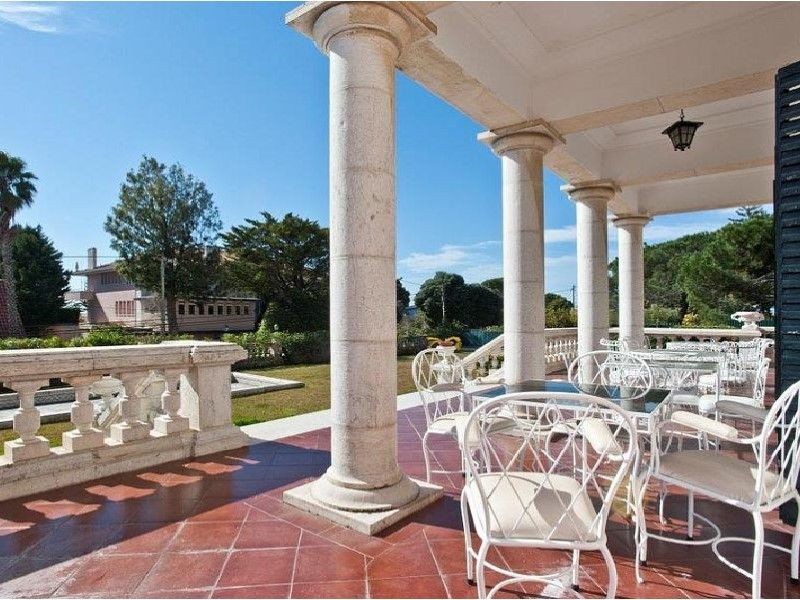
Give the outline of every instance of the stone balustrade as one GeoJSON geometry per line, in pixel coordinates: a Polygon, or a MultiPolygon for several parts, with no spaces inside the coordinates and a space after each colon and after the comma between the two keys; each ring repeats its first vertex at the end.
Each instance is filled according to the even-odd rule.
{"type": "Polygon", "coordinates": [[[0,500],[61,487],[105,476],[246,445],[249,439],[231,421],[231,364],[244,359],[247,353],[238,345],[218,342],[180,341],[149,345],[4,351],[0,353],[0,382],[18,393],[19,407],[13,418],[13,428],[18,438],[5,443],[4,455],[0,460],[0,500]],[[61,446],[51,448],[47,439],[39,434],[40,414],[34,402],[34,393],[57,377],[74,388],[75,398],[71,411],[72,430],[63,433],[61,446]],[[110,375],[121,382],[117,405],[118,415],[106,434],[94,425],[94,407],[90,397],[92,386],[110,375]],[[155,372],[163,381],[159,414],[150,423],[142,419],[143,412],[141,384],[155,372]]]}
{"type": "MultiPolygon", "coordinates": [[[[763,336],[759,329],[740,329],[730,328],[726,329],[708,328],[669,328],[645,327],[644,332],[651,342],[651,346],[658,348],[664,348],[666,343],[672,341],[697,341],[706,342],[729,341],[744,341],[763,336]]],[[[619,333],[617,328],[611,328],[613,338],[619,333]]]]}
{"type": "MultiPolygon", "coordinates": [[[[654,348],[663,348],[668,341],[705,341],[748,340],[763,336],[764,332],[760,330],[695,328],[668,328],[647,327],[643,330],[654,348]]],[[[563,370],[567,364],[577,357],[578,352],[577,341],[577,328],[547,328],[545,332],[545,372],[551,373],[563,370]]],[[[501,334],[463,359],[466,372],[470,374],[476,365],[485,366],[486,361],[505,353],[504,336],[501,334]]],[[[609,329],[612,338],[620,335],[617,327],[609,329]]]]}

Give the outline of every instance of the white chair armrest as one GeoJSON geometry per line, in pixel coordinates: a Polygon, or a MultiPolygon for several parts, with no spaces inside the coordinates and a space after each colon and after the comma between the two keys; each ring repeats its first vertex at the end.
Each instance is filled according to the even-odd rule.
{"type": "Polygon", "coordinates": [[[676,424],[680,425],[724,439],[734,441],[739,441],[738,430],[732,426],[698,414],[686,411],[675,411],[671,416],[670,421],[676,424]]]}

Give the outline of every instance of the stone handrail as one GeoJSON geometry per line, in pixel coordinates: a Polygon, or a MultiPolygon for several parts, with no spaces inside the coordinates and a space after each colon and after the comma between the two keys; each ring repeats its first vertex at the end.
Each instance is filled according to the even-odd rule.
{"type": "MultiPolygon", "coordinates": [[[[644,332],[655,348],[664,348],[667,341],[701,341],[705,342],[750,340],[762,336],[762,332],[758,329],[750,330],[734,328],[669,328],[645,327],[644,332]]],[[[614,336],[618,335],[618,328],[613,328],[609,331],[614,336]]]]}
{"type": "MultiPolygon", "coordinates": [[[[573,360],[577,355],[577,328],[547,328],[545,332],[545,369],[547,374],[564,369],[565,361],[573,360]]],[[[486,362],[491,357],[495,358],[504,353],[504,336],[501,334],[483,346],[475,350],[463,359],[465,369],[468,375],[477,364],[484,366],[486,362]]]]}
{"type": "Polygon", "coordinates": [[[20,405],[13,418],[13,428],[19,438],[5,443],[5,454],[0,460],[0,500],[43,491],[166,462],[243,446],[248,439],[231,421],[231,364],[245,358],[247,353],[238,345],[219,342],[180,341],[151,345],[4,351],[0,353],[0,379],[5,387],[17,392],[20,405]],[[47,439],[39,435],[40,414],[33,397],[52,378],[58,378],[74,387],[75,399],[71,411],[72,430],[62,434],[62,446],[51,449],[47,439]],[[117,404],[119,417],[109,428],[108,437],[93,425],[94,409],[90,396],[92,386],[109,375],[120,381],[122,391],[117,404]],[[160,413],[151,424],[141,420],[142,402],[140,386],[154,371],[164,379],[160,413]]]}
{"type": "MultiPolygon", "coordinates": [[[[669,328],[645,327],[644,332],[655,348],[664,348],[667,341],[703,341],[748,340],[765,335],[761,330],[697,328],[669,328]]],[[[545,373],[551,373],[565,369],[565,363],[577,358],[577,328],[547,328],[545,332],[545,373]]],[[[504,335],[500,335],[463,358],[466,373],[470,374],[475,366],[479,364],[484,368],[487,360],[504,354],[504,335]]],[[[611,337],[618,337],[619,330],[615,327],[610,329],[611,337]]],[[[499,373],[493,373],[496,377],[499,373]]]]}

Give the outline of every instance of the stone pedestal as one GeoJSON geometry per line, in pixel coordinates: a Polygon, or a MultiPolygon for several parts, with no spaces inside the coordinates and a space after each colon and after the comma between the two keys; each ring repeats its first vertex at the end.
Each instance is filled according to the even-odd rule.
{"type": "Polygon", "coordinates": [[[399,53],[415,34],[414,17],[402,4],[345,3],[312,5],[309,11],[294,15],[301,28],[312,22],[311,34],[330,60],[330,175],[331,429],[331,467],[319,480],[284,493],[285,502],[370,534],[437,498],[441,491],[430,487],[423,493],[419,484],[402,473],[397,463],[397,398],[396,377],[395,194],[394,69],[399,53]]]}
{"type": "Polygon", "coordinates": [[[563,186],[562,190],[567,192],[576,205],[577,268],[578,355],[601,349],[599,341],[609,335],[609,307],[607,213],[608,202],[612,199],[616,191],[615,185],[607,181],[596,181],[563,186]]]}
{"type": "Polygon", "coordinates": [[[554,146],[554,139],[548,134],[536,131],[524,131],[490,139],[492,148],[501,157],[502,169],[504,314],[504,376],[507,383],[516,383],[530,379],[543,379],[545,375],[545,331],[544,278],[543,156],[554,146]]]}
{"type": "Polygon", "coordinates": [[[36,407],[34,398],[36,391],[47,384],[47,380],[32,380],[28,381],[8,381],[8,385],[17,392],[19,399],[19,408],[13,416],[13,429],[19,435],[17,439],[4,443],[4,454],[13,463],[48,456],[50,452],[48,440],[44,437],[36,435],[40,426],[40,413],[36,407]]]}
{"type": "Polygon", "coordinates": [[[613,223],[618,228],[619,282],[619,340],[628,338],[637,341],[644,339],[644,266],[643,228],[651,219],[645,216],[627,216],[614,219],[613,223]]]}

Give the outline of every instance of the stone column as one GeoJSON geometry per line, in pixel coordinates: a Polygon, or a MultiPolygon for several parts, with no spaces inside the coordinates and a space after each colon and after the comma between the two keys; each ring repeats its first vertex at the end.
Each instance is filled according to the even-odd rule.
{"type": "Polygon", "coordinates": [[[405,515],[410,507],[420,503],[420,487],[400,470],[397,461],[396,305],[395,264],[395,63],[403,46],[413,37],[405,7],[363,3],[326,4],[315,18],[311,34],[330,59],[330,236],[331,466],[319,480],[286,493],[285,501],[370,534],[405,515]]]}
{"type": "Polygon", "coordinates": [[[614,219],[613,223],[618,229],[619,283],[619,339],[630,338],[634,340],[640,340],[644,338],[644,270],[643,227],[652,219],[646,216],[625,216],[614,219]]]}
{"type": "Polygon", "coordinates": [[[491,145],[496,154],[501,157],[502,177],[504,310],[504,374],[506,382],[512,384],[531,379],[543,379],[545,375],[545,334],[544,286],[543,157],[554,146],[554,139],[546,133],[528,131],[511,134],[493,139],[491,145]]]}
{"type": "Polygon", "coordinates": [[[605,181],[598,181],[568,185],[562,188],[576,204],[577,256],[578,354],[600,349],[599,340],[609,335],[609,304],[607,230],[607,211],[608,203],[614,196],[616,188],[613,183],[605,181]]]}

